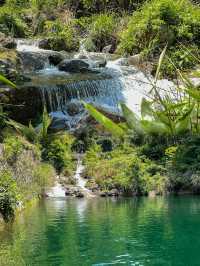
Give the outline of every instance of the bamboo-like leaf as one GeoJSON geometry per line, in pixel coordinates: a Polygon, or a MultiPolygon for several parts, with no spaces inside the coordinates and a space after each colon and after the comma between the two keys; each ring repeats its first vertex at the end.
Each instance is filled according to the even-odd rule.
{"type": "Polygon", "coordinates": [[[199,102],[200,100],[200,90],[192,88],[189,88],[185,89],[185,92],[189,94],[188,95],[194,99],[199,102]]]}
{"type": "Polygon", "coordinates": [[[141,108],[141,115],[144,119],[146,116],[152,116],[153,112],[151,104],[152,103],[148,101],[144,98],[142,99],[141,108]]]}
{"type": "Polygon", "coordinates": [[[135,130],[137,133],[142,134],[143,132],[142,128],[141,127],[139,119],[137,118],[133,111],[128,108],[124,103],[119,104],[121,105],[121,110],[122,108],[123,115],[126,120],[127,124],[129,128],[135,130]]]}
{"type": "Polygon", "coordinates": [[[161,54],[159,60],[156,73],[155,78],[155,85],[157,82],[159,77],[160,71],[162,64],[163,61],[166,53],[167,47],[167,45],[166,45],[161,54]]]}
{"type": "Polygon", "coordinates": [[[13,88],[17,88],[15,84],[6,78],[4,76],[0,75],[0,82],[1,82],[13,88]]]}
{"type": "Polygon", "coordinates": [[[119,126],[110,119],[105,116],[94,107],[92,105],[87,103],[83,103],[85,107],[88,111],[92,117],[105,127],[110,133],[117,137],[119,137],[121,138],[125,136],[125,131],[119,126]]]}
{"type": "Polygon", "coordinates": [[[164,123],[155,121],[141,120],[141,124],[145,132],[151,134],[169,134],[171,133],[169,129],[164,123]]]}
{"type": "Polygon", "coordinates": [[[189,128],[190,122],[190,116],[193,110],[195,105],[193,104],[189,110],[185,113],[183,114],[181,118],[179,118],[176,124],[175,129],[176,134],[179,134],[185,131],[189,128]]]}

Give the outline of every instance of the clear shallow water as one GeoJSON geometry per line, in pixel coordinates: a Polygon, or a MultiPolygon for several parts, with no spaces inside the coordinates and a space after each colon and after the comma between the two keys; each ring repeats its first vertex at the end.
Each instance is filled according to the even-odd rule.
{"type": "Polygon", "coordinates": [[[180,197],[178,198],[162,198],[150,199],[146,198],[138,199],[121,199],[117,200],[107,199],[75,200],[48,200],[41,202],[38,206],[32,207],[19,216],[13,226],[0,227],[0,265],[16,265],[59,266],[78,266],[93,265],[97,266],[112,265],[184,265],[188,266],[193,265],[200,265],[200,198],[196,197],[180,197]]]}

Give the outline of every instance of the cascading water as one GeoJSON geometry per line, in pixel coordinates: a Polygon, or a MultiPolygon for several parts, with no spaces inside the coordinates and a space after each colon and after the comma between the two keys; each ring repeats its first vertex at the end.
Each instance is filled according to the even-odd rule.
{"type": "MultiPolygon", "coordinates": [[[[48,51],[38,48],[38,41],[30,41],[18,40],[17,50],[27,54],[33,53],[37,54],[38,58],[44,57],[45,61],[42,69],[34,72],[33,79],[40,91],[43,104],[47,106],[52,117],[56,119],[60,119],[66,124],[68,129],[74,129],[86,113],[81,107],[79,112],[74,114],[68,113],[68,107],[71,103],[79,105],[81,100],[92,103],[96,106],[108,112],[120,115],[121,113],[119,106],[119,102],[124,102],[135,112],[139,114],[140,105],[142,98],[146,96],[152,87],[153,79],[150,75],[146,76],[143,72],[136,68],[127,64],[127,59],[121,59],[113,61],[108,61],[106,67],[96,68],[95,65],[94,53],[89,53],[84,49],[84,45],[81,47],[79,55],[73,56],[77,58],[84,56],[90,64],[90,66],[95,68],[97,71],[92,73],[87,73],[71,74],[60,71],[55,67],[49,65],[48,56],[55,51],[48,51]]],[[[156,85],[162,89],[164,89],[175,86],[167,80],[160,80],[156,85]]],[[[98,55],[105,61],[105,54],[103,55],[98,55]]]]}

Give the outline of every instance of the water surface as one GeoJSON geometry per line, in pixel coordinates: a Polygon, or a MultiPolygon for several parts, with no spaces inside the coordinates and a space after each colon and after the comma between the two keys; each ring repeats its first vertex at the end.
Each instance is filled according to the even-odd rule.
{"type": "Polygon", "coordinates": [[[70,200],[47,200],[38,204],[38,206],[31,207],[18,217],[13,225],[0,226],[0,266],[8,266],[12,265],[19,266],[27,265],[42,266],[81,266],[128,265],[200,265],[200,197],[172,197],[170,198],[162,198],[150,199],[146,198],[136,199],[96,199],[86,200],[82,199],[78,200],[74,199],[70,200]]]}

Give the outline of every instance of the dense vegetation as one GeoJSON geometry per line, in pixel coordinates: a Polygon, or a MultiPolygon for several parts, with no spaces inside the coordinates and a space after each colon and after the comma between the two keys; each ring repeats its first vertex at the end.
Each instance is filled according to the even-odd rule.
{"type": "MultiPolygon", "coordinates": [[[[152,89],[149,100],[144,99],[141,108],[141,117],[137,118],[125,105],[121,105],[125,120],[123,124],[117,124],[97,111],[93,106],[85,104],[86,109],[102,126],[93,124],[72,135],[65,132],[53,133],[50,128],[51,120],[45,108],[39,119],[35,117],[35,121],[42,122],[27,125],[26,121],[17,122],[10,119],[9,114],[0,109],[0,212],[6,221],[13,218],[16,206],[38,196],[44,195],[45,189],[51,186],[56,175],[64,176],[67,182],[72,182],[75,167],[74,152],[85,152],[84,162],[86,166],[85,176],[89,179],[87,184],[90,189],[106,192],[115,189],[123,195],[146,195],[152,191],[156,194],[163,194],[169,191],[189,190],[196,193],[200,193],[200,162],[199,153],[200,137],[199,110],[200,96],[199,87],[193,85],[189,78],[192,70],[195,70],[195,75],[200,76],[198,71],[200,42],[200,8],[187,0],[161,0],[141,1],[137,0],[109,1],[82,0],[78,1],[50,0],[8,0],[0,2],[0,31],[3,37],[32,38],[45,40],[45,49],[71,52],[78,51],[82,42],[88,51],[102,52],[106,46],[110,46],[109,52],[125,56],[140,55],[141,64],[147,61],[152,65],[151,71],[155,76],[155,84],[152,84],[152,89]],[[175,78],[182,82],[172,91],[161,92],[157,87],[156,82],[160,76],[175,78]]],[[[14,47],[8,48],[0,47],[0,60],[8,60],[9,64],[14,64],[17,68],[20,60],[14,47]]],[[[1,75],[0,81],[15,90],[16,86],[1,75]]],[[[0,73],[13,81],[13,75],[0,66],[0,73]]],[[[9,99],[2,103],[5,108],[9,103],[9,99]]],[[[0,100],[6,97],[0,90],[0,100]]]]}

